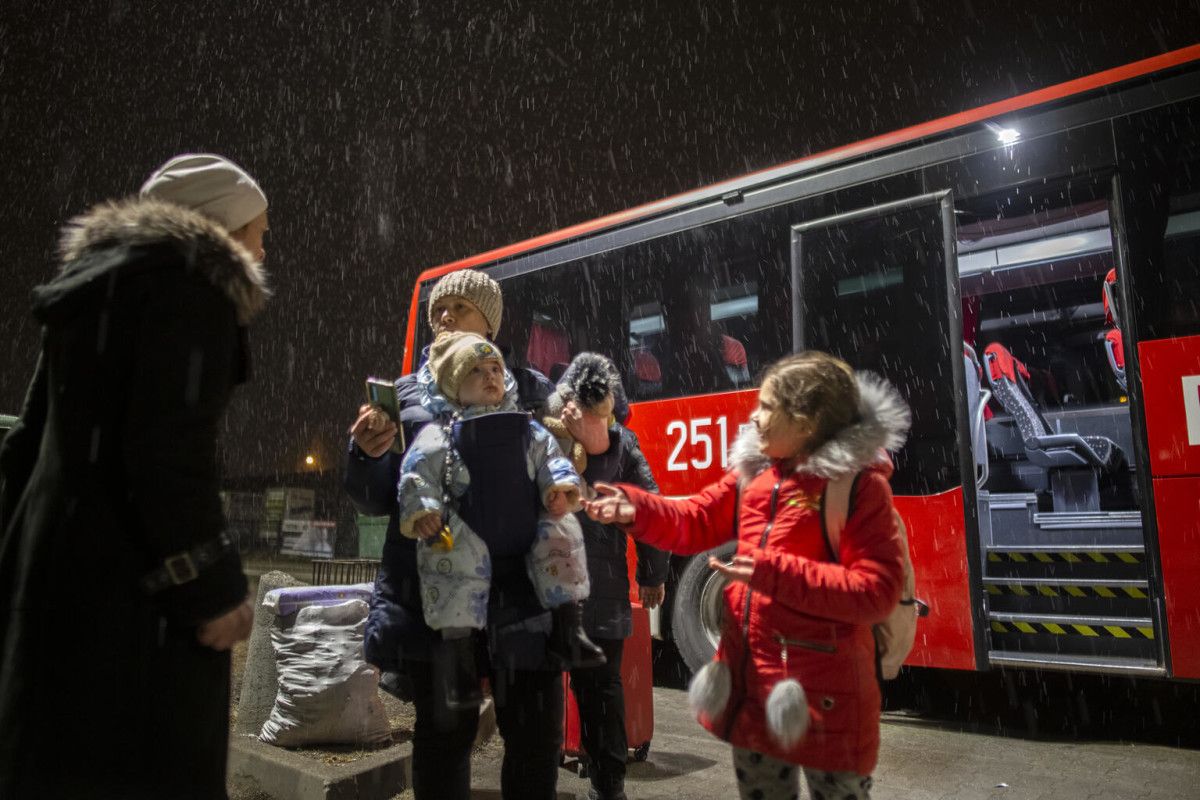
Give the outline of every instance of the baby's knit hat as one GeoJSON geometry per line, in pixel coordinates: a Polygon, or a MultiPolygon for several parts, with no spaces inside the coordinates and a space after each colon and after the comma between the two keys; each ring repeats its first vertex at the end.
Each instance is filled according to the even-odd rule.
{"type": "Polygon", "coordinates": [[[459,391],[464,380],[481,361],[497,359],[503,366],[503,356],[499,348],[479,335],[466,332],[446,332],[439,335],[431,346],[429,356],[429,367],[439,388],[446,397],[454,403],[458,403],[459,391]]]}
{"type": "Polygon", "coordinates": [[[428,304],[428,321],[432,328],[434,323],[433,310],[436,303],[440,298],[451,295],[463,297],[475,306],[487,320],[492,337],[498,333],[503,309],[502,293],[499,284],[489,276],[477,270],[466,269],[444,275],[433,287],[428,304]]]}

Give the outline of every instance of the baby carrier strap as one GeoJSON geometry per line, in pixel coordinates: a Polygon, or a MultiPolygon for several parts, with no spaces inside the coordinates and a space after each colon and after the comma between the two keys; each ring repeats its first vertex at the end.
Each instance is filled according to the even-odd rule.
{"type": "Polygon", "coordinates": [[[487,545],[494,560],[523,555],[530,549],[536,534],[538,514],[541,504],[535,479],[530,478],[527,459],[530,443],[530,414],[521,412],[499,412],[456,421],[453,426],[453,443],[469,474],[469,488],[459,503],[459,514],[487,545]]]}

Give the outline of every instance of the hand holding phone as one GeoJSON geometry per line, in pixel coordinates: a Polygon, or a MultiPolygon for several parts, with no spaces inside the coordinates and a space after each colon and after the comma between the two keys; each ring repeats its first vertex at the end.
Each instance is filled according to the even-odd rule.
{"type": "Polygon", "coordinates": [[[366,381],[366,392],[368,404],[383,411],[396,426],[396,435],[390,449],[393,453],[403,453],[405,448],[403,429],[400,423],[399,404],[394,383],[386,380],[370,377],[366,381]]]}

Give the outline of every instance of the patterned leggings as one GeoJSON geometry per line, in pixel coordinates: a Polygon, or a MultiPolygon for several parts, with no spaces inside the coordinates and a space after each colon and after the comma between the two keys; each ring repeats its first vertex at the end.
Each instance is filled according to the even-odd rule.
{"type": "Polygon", "coordinates": [[[851,772],[831,772],[799,767],[770,757],[754,751],[733,747],[733,758],[740,796],[744,800],[799,800],[799,774],[803,770],[812,800],[869,800],[869,791],[872,785],[872,778],[851,772]]]}

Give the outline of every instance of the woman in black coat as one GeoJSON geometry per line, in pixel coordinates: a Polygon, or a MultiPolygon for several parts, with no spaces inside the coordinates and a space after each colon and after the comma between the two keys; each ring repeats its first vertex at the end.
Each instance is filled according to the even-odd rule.
{"type": "MultiPolygon", "coordinates": [[[[224,798],[230,670],[229,646],[249,633],[251,617],[240,559],[226,537],[218,492],[217,433],[226,404],[247,369],[242,328],[265,301],[267,290],[259,264],[266,201],[241,203],[234,218],[254,217],[232,235],[224,224],[179,204],[144,197],[98,206],[64,230],[62,272],[35,291],[34,314],[43,328],[42,350],[21,417],[0,448],[0,635],[4,656],[0,671],[0,797],[224,798]]],[[[192,169],[222,172],[229,163],[210,156],[190,156],[192,169]]]]}

